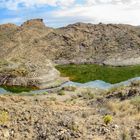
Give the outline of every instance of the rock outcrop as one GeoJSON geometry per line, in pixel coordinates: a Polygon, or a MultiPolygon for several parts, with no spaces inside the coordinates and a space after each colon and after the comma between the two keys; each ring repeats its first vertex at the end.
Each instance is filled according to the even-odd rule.
{"type": "Polygon", "coordinates": [[[55,69],[50,60],[45,59],[42,57],[32,60],[30,59],[10,60],[12,61],[3,60],[3,64],[1,61],[0,68],[0,85],[13,86],[13,85],[27,87],[35,88],[40,89],[55,87],[60,85],[68,80],[67,78],[62,78],[60,77],[60,73],[55,69]]]}
{"type": "Polygon", "coordinates": [[[41,28],[45,27],[45,25],[43,21],[43,19],[33,19],[29,20],[25,22],[20,26],[24,28],[26,27],[29,28],[33,28],[33,27],[37,28],[41,28]]]}

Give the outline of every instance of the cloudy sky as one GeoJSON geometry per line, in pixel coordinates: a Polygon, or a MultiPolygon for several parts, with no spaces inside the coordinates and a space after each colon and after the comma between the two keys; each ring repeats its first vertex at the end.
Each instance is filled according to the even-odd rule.
{"type": "Polygon", "coordinates": [[[0,0],[0,24],[11,22],[10,23],[20,24],[25,21],[29,19],[39,18],[43,18],[47,26],[58,27],[65,26],[65,25],[77,22],[84,22],[95,23],[95,24],[100,22],[105,23],[120,23],[136,25],[140,25],[140,0],[0,0]]]}

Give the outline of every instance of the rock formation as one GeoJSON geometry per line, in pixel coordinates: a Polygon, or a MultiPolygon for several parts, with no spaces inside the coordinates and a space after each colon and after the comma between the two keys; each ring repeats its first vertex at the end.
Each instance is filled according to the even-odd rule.
{"type": "Polygon", "coordinates": [[[12,60],[8,61],[6,60],[1,61],[0,68],[0,85],[13,86],[13,85],[27,87],[35,88],[40,89],[55,87],[60,85],[69,79],[65,78],[61,78],[60,76],[60,73],[55,69],[50,60],[46,59],[42,57],[37,57],[37,58],[33,60],[29,59],[12,60]]]}
{"type": "Polygon", "coordinates": [[[35,19],[27,21],[20,26],[12,25],[13,24],[7,25],[0,25],[0,47],[1,51],[0,54],[0,58],[11,58],[19,56],[21,57],[27,54],[32,51],[37,51],[35,52],[40,53],[48,59],[52,60],[56,63],[61,63],[59,64],[68,63],[96,63],[114,65],[129,65],[140,64],[140,56],[139,58],[140,50],[140,27],[128,25],[114,24],[98,24],[98,25],[82,23],[78,23],[61,28],[56,29],[50,28],[45,26],[42,19],[35,19]]]}

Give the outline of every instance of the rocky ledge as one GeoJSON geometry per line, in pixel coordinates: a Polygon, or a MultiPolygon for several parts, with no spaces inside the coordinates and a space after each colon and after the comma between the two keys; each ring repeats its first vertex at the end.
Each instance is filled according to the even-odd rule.
{"type": "Polygon", "coordinates": [[[21,59],[16,61],[16,60],[9,61],[7,60],[1,60],[0,67],[0,85],[13,86],[21,86],[35,88],[40,89],[49,88],[57,86],[61,86],[60,85],[68,80],[68,78],[62,78],[60,77],[60,73],[56,70],[50,60],[42,59],[44,58],[40,59],[38,58],[37,60],[21,59]]]}

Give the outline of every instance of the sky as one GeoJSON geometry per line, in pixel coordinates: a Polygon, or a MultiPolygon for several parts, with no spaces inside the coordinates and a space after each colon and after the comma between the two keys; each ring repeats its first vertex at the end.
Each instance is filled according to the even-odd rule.
{"type": "Polygon", "coordinates": [[[101,22],[104,23],[114,23],[119,24],[119,23],[123,24],[140,25],[140,0],[0,0],[0,24],[9,23],[13,23],[19,25],[25,21],[31,19],[40,18],[44,19],[44,21],[47,26],[54,27],[60,27],[64,26],[78,22],[81,22],[97,24],[101,22]]]}

